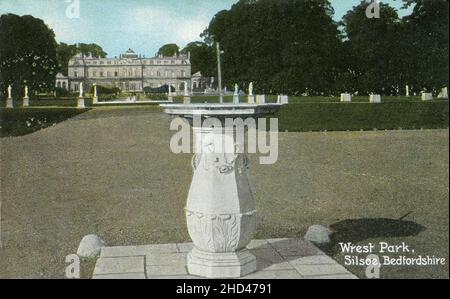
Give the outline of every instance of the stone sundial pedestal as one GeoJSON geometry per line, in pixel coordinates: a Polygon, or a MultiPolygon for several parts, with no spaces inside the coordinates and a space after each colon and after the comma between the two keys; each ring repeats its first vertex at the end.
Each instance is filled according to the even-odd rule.
{"type": "Polygon", "coordinates": [[[249,165],[247,155],[243,152],[244,145],[236,143],[234,127],[225,128],[225,120],[240,118],[245,119],[251,117],[258,118],[277,111],[281,105],[277,104],[266,104],[260,105],[250,104],[165,104],[162,106],[167,114],[188,119],[193,129],[195,154],[192,163],[194,173],[188,196],[186,208],[187,227],[194,246],[193,250],[188,254],[187,267],[190,274],[210,278],[235,278],[244,276],[256,271],[256,258],[246,247],[253,238],[256,228],[256,210],[247,174],[249,165]],[[194,120],[194,116],[201,116],[201,120],[216,118],[223,127],[219,127],[202,125],[194,120]],[[223,148],[216,148],[218,140],[222,140],[223,148]]]}

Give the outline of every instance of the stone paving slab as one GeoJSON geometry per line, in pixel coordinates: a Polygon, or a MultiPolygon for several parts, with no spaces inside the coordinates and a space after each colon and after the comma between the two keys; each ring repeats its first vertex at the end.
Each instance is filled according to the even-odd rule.
{"type": "MultiPolygon", "coordinates": [[[[245,279],[356,279],[358,278],[310,242],[300,239],[269,239],[267,240],[253,240],[247,248],[257,257],[257,272],[241,278],[245,279]]],[[[187,254],[193,247],[193,243],[179,243],[177,244],[160,244],[140,246],[127,246],[107,247],[103,248],[95,266],[93,278],[98,279],[203,279],[189,274],[186,266],[187,254]]]]}
{"type": "Polygon", "coordinates": [[[137,256],[135,257],[116,257],[100,258],[97,262],[94,271],[94,275],[124,274],[125,273],[144,273],[145,271],[144,257],[137,256]]]}

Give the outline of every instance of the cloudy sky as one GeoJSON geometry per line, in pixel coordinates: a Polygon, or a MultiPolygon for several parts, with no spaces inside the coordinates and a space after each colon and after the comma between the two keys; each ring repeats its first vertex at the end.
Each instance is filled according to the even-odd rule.
{"type": "MultiPolygon", "coordinates": [[[[149,56],[154,55],[160,46],[167,43],[176,43],[183,48],[190,41],[200,40],[199,34],[206,28],[210,20],[218,11],[229,8],[239,0],[0,0],[0,14],[7,13],[14,13],[20,15],[29,14],[42,19],[54,30],[58,42],[74,43],[78,42],[97,43],[103,47],[110,57],[117,56],[129,48],[133,48],[136,52],[149,56]],[[72,9],[76,3],[80,3],[78,19],[77,10],[72,9]]],[[[339,19],[353,6],[358,4],[361,0],[331,0],[336,12],[335,18],[339,19]]],[[[398,8],[402,5],[401,0],[384,1],[398,8]]]]}

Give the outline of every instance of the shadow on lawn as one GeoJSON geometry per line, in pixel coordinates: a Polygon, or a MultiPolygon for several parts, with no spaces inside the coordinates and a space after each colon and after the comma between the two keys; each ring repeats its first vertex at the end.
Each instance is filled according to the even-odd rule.
{"type": "Polygon", "coordinates": [[[62,122],[89,111],[89,109],[66,109],[51,108],[29,109],[16,108],[14,109],[0,109],[0,138],[7,137],[15,137],[24,136],[58,124],[58,123],[62,122]]]}
{"type": "Polygon", "coordinates": [[[329,255],[333,255],[341,252],[339,243],[343,242],[345,243],[350,242],[355,244],[368,239],[377,238],[393,238],[415,236],[426,229],[426,227],[411,221],[400,219],[374,218],[369,218],[367,219],[353,219],[345,220],[332,224],[330,227],[334,232],[331,237],[331,243],[321,246],[321,249],[329,255]]]}

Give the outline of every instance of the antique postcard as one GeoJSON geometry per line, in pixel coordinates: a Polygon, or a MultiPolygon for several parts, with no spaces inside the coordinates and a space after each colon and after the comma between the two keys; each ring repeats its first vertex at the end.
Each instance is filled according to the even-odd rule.
{"type": "Polygon", "coordinates": [[[448,0],[28,0],[0,0],[0,279],[140,279],[173,281],[170,293],[210,296],[216,294],[277,294],[281,281],[290,285],[301,279],[449,279],[449,199],[448,0]]]}

